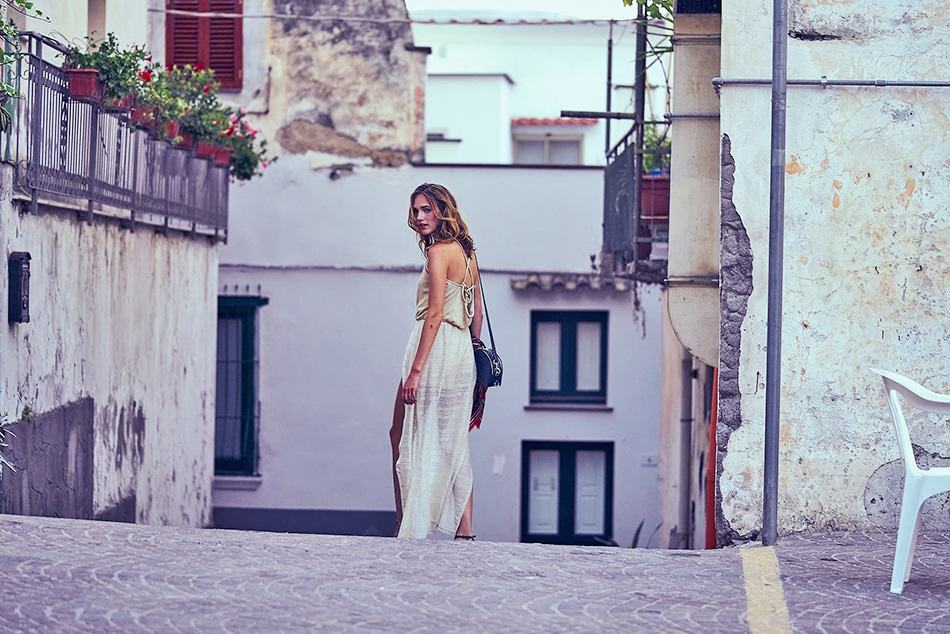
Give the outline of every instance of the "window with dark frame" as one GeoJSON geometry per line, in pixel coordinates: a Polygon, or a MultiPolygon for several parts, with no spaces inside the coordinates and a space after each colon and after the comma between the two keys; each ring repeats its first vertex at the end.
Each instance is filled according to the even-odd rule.
{"type": "MultiPolygon", "coordinates": [[[[216,80],[224,91],[241,91],[243,80],[243,20],[239,18],[197,16],[169,13],[166,17],[166,63],[170,66],[196,65],[214,70],[216,80]]],[[[167,10],[203,13],[243,14],[243,0],[166,0],[167,10]]]]}
{"type": "Polygon", "coordinates": [[[586,545],[602,545],[611,543],[613,530],[614,442],[523,441],[521,454],[522,464],[521,542],[586,545]]]}
{"type": "Polygon", "coordinates": [[[257,377],[257,309],[269,302],[266,298],[241,296],[220,296],[218,300],[215,435],[215,475],[255,475],[257,468],[256,460],[257,448],[257,404],[258,400],[257,377]]]}
{"type": "Polygon", "coordinates": [[[530,370],[530,400],[532,404],[577,404],[606,405],[608,311],[531,311],[530,370]]]}

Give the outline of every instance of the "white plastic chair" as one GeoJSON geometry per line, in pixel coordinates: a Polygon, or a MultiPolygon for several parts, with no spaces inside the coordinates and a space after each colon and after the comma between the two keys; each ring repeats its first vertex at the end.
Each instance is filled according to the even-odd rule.
{"type": "Polygon", "coordinates": [[[883,377],[884,386],[905,472],[897,540],[890,591],[896,594],[902,593],[904,583],[909,580],[920,522],[920,511],[923,504],[930,497],[950,490],[950,467],[937,467],[924,470],[919,467],[915,458],[906,422],[898,399],[898,395],[921,410],[935,413],[950,414],[950,396],[938,394],[897,373],[870,368],[883,377]]]}

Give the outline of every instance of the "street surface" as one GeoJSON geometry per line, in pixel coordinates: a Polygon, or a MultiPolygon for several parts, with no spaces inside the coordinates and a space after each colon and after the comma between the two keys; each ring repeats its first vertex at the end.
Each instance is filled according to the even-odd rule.
{"type": "Polygon", "coordinates": [[[697,552],[476,542],[427,541],[190,529],[0,515],[0,631],[284,631],[289,630],[554,632],[558,631],[693,632],[789,631],[818,632],[950,631],[950,538],[923,533],[913,574],[902,597],[887,593],[894,535],[880,532],[794,536],[781,539],[777,550],[749,547],[697,552]]]}

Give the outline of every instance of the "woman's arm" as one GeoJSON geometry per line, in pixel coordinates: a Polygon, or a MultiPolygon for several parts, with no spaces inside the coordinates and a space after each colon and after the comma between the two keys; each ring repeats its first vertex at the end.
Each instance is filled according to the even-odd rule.
{"type": "Polygon", "coordinates": [[[477,260],[473,256],[473,271],[475,288],[474,307],[474,316],[470,328],[471,335],[480,339],[483,316],[483,307],[482,292],[477,264],[477,260]]]}
{"type": "Polygon", "coordinates": [[[433,246],[428,250],[429,292],[429,300],[427,312],[423,325],[419,344],[408,376],[404,382],[404,403],[413,405],[416,401],[419,380],[423,369],[443,320],[447,278],[450,255],[447,245],[438,244],[433,246]]]}

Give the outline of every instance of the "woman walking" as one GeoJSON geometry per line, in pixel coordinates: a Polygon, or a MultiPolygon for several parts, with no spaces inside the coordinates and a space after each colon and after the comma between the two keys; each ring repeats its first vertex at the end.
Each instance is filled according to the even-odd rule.
{"type": "Polygon", "coordinates": [[[469,456],[468,432],[472,411],[475,376],[472,337],[479,337],[481,326],[481,293],[474,254],[474,244],[452,194],[440,184],[422,184],[411,194],[408,224],[416,232],[419,245],[426,259],[417,288],[416,324],[410,335],[403,362],[390,435],[393,454],[398,537],[423,538],[436,531],[472,541],[472,499],[473,479],[469,456]]]}

